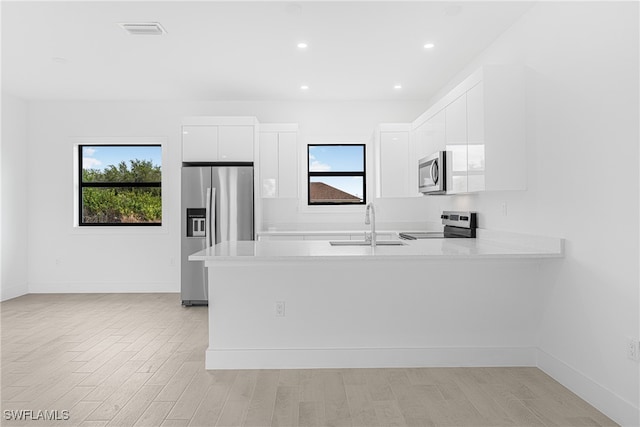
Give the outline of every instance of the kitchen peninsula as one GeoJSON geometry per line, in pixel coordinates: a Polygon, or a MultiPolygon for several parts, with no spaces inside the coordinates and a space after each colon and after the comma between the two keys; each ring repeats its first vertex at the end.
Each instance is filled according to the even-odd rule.
{"type": "Polygon", "coordinates": [[[536,329],[541,311],[541,288],[547,283],[540,273],[539,262],[556,262],[563,254],[561,239],[514,236],[478,230],[478,239],[434,239],[404,242],[398,246],[331,246],[328,241],[255,241],[225,242],[191,255],[190,261],[204,261],[209,270],[209,345],[206,355],[206,369],[326,368],[347,367],[535,365],[536,329]]]}

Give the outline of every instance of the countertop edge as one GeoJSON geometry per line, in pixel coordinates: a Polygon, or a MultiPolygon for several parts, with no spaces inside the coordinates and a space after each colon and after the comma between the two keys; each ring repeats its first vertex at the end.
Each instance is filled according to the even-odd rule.
{"type": "Polygon", "coordinates": [[[392,261],[407,260],[468,260],[551,259],[564,257],[564,239],[544,236],[524,235],[513,233],[483,231],[479,233],[477,239],[429,239],[425,241],[406,241],[407,249],[398,251],[381,246],[377,254],[368,247],[361,247],[357,249],[341,249],[337,247],[329,254],[324,246],[329,241],[302,241],[298,240],[278,241],[226,242],[215,247],[191,254],[188,259],[192,261],[246,263],[261,261],[267,262],[300,261],[336,261],[343,260],[352,262],[359,260],[392,261]]]}
{"type": "Polygon", "coordinates": [[[196,255],[189,256],[189,261],[219,262],[240,263],[302,261],[308,262],[325,261],[346,262],[369,261],[373,260],[378,261],[431,261],[472,260],[524,260],[547,259],[556,259],[563,258],[563,254],[522,253],[517,254],[489,254],[467,255],[361,255],[311,256],[271,256],[267,257],[245,256],[210,256],[204,255],[200,256],[196,255]]]}

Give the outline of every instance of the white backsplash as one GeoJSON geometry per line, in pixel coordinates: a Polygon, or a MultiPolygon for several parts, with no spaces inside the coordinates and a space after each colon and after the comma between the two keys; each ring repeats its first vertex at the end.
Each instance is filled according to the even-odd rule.
{"type": "MultiPolygon", "coordinates": [[[[347,211],[340,212],[338,208],[333,211],[310,212],[301,210],[297,199],[262,199],[262,226],[260,231],[353,231],[368,230],[370,226],[364,225],[364,217],[365,207],[357,208],[349,207],[347,211]]],[[[433,213],[428,209],[429,201],[424,197],[417,198],[376,199],[374,203],[376,210],[376,228],[380,230],[403,231],[442,230],[439,213],[433,213]]]]}

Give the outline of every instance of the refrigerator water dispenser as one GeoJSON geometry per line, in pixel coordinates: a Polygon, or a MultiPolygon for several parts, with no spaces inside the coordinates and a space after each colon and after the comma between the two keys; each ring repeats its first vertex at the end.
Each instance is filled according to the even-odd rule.
{"type": "Polygon", "coordinates": [[[186,211],[187,222],[187,226],[186,237],[206,237],[206,209],[202,208],[187,208],[186,211]]]}

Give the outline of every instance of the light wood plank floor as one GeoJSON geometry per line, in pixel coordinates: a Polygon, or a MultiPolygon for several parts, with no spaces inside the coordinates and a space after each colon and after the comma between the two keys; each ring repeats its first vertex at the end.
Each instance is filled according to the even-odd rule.
{"type": "Polygon", "coordinates": [[[204,354],[207,343],[207,309],[202,307],[182,308],[177,294],[67,294],[63,295],[28,295],[1,303],[2,425],[59,426],[462,426],[609,426],[616,424],[537,368],[451,368],[205,371],[204,354]],[[69,411],[69,421],[24,421],[6,420],[6,411],[28,410],[69,411]]]}

